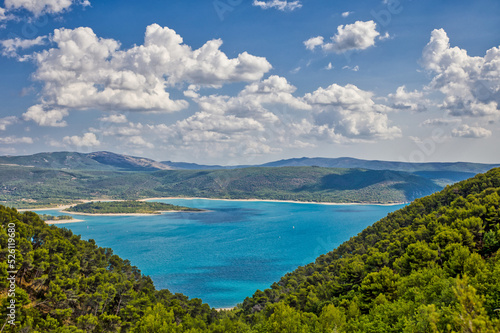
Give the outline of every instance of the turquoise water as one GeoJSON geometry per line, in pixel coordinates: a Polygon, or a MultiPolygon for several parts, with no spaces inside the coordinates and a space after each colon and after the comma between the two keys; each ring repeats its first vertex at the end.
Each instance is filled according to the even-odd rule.
{"type": "MultiPolygon", "coordinates": [[[[383,217],[404,206],[346,205],[329,205],[293,203],[230,201],[198,199],[174,199],[157,201],[210,210],[206,212],[167,213],[151,216],[74,216],[85,222],[61,224],[57,226],[70,229],[84,239],[94,239],[100,247],[111,247],[116,255],[129,260],[145,274],[151,276],[157,289],[167,288],[173,292],[180,292],[192,298],[198,297],[213,307],[230,307],[242,302],[246,296],[250,296],[258,289],[265,289],[286,273],[313,261],[316,257],[329,251],[383,217]]],[[[59,211],[42,211],[46,214],[59,215],[59,211]]]]}

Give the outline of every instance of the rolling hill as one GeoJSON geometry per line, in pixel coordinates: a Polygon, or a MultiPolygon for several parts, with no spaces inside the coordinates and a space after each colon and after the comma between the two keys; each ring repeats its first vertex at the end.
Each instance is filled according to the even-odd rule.
{"type": "Polygon", "coordinates": [[[0,166],[0,200],[5,204],[20,207],[36,207],[74,202],[78,200],[105,199],[134,199],[150,197],[202,197],[232,199],[266,199],[350,203],[386,203],[407,202],[419,197],[432,193],[440,189],[433,181],[419,176],[404,172],[354,169],[340,169],[311,167],[249,168],[226,170],[166,170],[151,172],[132,172],[76,170],[59,170],[14,166],[0,166]]]}
{"type": "Polygon", "coordinates": [[[264,291],[258,290],[232,311],[217,312],[199,299],[191,299],[181,294],[173,294],[167,290],[156,290],[152,280],[111,250],[97,247],[93,240],[84,241],[67,229],[47,225],[32,211],[20,214],[16,210],[0,206],[0,248],[9,249],[10,237],[17,246],[15,252],[17,260],[10,269],[7,263],[7,251],[0,251],[0,296],[1,310],[0,323],[4,332],[160,332],[317,333],[336,332],[343,333],[366,332],[471,332],[496,333],[500,331],[500,253],[500,169],[496,169],[449,187],[438,193],[422,198],[384,218],[332,251],[317,258],[315,262],[298,268],[264,291]],[[15,270],[15,295],[9,296],[8,270],[15,270]],[[15,318],[7,317],[12,299],[17,307],[15,318]],[[16,326],[7,325],[7,319],[12,319],[16,326]]]}
{"type": "Polygon", "coordinates": [[[231,166],[211,165],[205,165],[193,163],[165,161],[161,162],[146,158],[101,151],[101,152],[86,153],[64,152],[42,153],[23,156],[0,156],[0,164],[27,166],[54,169],[85,170],[130,171],[184,170],[214,170],[233,169],[253,167],[315,166],[330,168],[351,168],[375,170],[388,170],[408,172],[430,172],[441,173],[440,177],[446,173],[455,173],[455,177],[463,172],[462,176],[479,174],[500,166],[500,164],[487,164],[462,162],[446,163],[415,163],[384,161],[374,161],[343,157],[339,158],[297,158],[281,160],[258,165],[235,165],[231,166]]]}

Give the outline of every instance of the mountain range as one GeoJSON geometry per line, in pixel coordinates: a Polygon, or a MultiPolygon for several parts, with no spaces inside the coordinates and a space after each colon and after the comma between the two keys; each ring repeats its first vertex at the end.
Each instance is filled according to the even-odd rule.
{"type": "Polygon", "coordinates": [[[0,203],[20,208],[44,207],[49,205],[73,203],[80,200],[135,199],[153,197],[201,197],[231,199],[293,200],[298,201],[349,203],[392,203],[409,202],[415,199],[438,191],[447,185],[466,179],[495,167],[495,165],[471,163],[410,163],[360,160],[352,158],[305,158],[284,160],[253,166],[214,166],[177,162],[159,162],[151,159],[105,152],[84,153],[66,152],[56,152],[21,156],[0,156],[0,203]]]}
{"type": "Polygon", "coordinates": [[[39,153],[23,156],[0,156],[0,164],[27,166],[55,169],[85,170],[130,171],[184,170],[203,170],[234,169],[250,167],[279,167],[302,166],[314,166],[330,168],[354,168],[374,170],[390,170],[408,172],[449,172],[468,173],[468,176],[479,173],[483,173],[495,167],[500,166],[500,164],[489,164],[462,162],[440,162],[418,163],[372,160],[366,160],[346,157],[334,158],[308,157],[285,159],[257,165],[234,165],[230,166],[210,165],[183,162],[157,161],[148,158],[125,155],[104,151],[90,153],[60,152],[39,153]]]}

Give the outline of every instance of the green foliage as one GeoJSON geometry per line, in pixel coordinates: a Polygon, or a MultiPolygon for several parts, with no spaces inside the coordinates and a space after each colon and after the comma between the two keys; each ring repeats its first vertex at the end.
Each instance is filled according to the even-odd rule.
{"type": "Polygon", "coordinates": [[[55,221],[68,220],[72,220],[73,218],[73,217],[68,215],[64,215],[54,216],[46,214],[39,214],[40,219],[44,220],[45,221],[55,221]]]}
{"type": "Polygon", "coordinates": [[[131,200],[152,197],[203,197],[227,199],[257,199],[352,203],[385,203],[406,202],[434,192],[442,188],[429,179],[408,173],[395,171],[379,171],[356,169],[342,169],[307,167],[292,167],[270,168],[259,167],[228,170],[168,170],[152,172],[129,172],[78,170],[60,170],[0,165],[0,202],[17,207],[37,207],[73,203],[78,200],[106,200],[110,199],[131,200]]]}
{"type": "Polygon", "coordinates": [[[73,206],[65,210],[71,212],[93,214],[137,214],[135,213],[144,214],[159,214],[163,211],[203,211],[198,209],[163,203],[155,202],[149,202],[128,200],[126,201],[96,202],[83,203],[73,206]]]}
{"type": "Polygon", "coordinates": [[[49,226],[42,221],[39,216],[31,212],[18,213],[15,209],[0,207],[0,275],[5,283],[9,268],[5,266],[8,255],[8,240],[12,234],[9,230],[15,224],[16,288],[15,292],[16,310],[15,326],[6,323],[8,305],[12,298],[7,296],[8,284],[2,283],[0,294],[0,328],[5,324],[3,332],[123,332],[132,331],[141,318],[149,318],[151,309],[167,308],[167,313],[172,313],[174,323],[183,329],[206,327],[219,315],[198,299],[189,299],[183,295],[171,293],[167,290],[156,291],[150,277],[145,276],[127,260],[124,260],[113,254],[112,250],[98,247],[93,240],[84,241],[67,229],[49,226]]]}
{"type": "Polygon", "coordinates": [[[320,256],[315,262],[286,275],[269,289],[258,292],[243,302],[240,310],[253,322],[276,304],[284,303],[304,314],[310,313],[317,316],[319,323],[313,330],[310,326],[308,332],[328,331],[351,332],[498,332],[500,328],[500,261],[498,232],[500,225],[500,169],[495,169],[487,173],[446,188],[439,193],[417,200],[410,205],[389,215],[328,254],[320,256]],[[326,312],[330,323],[335,322],[335,327],[325,323],[326,312]]]}
{"type": "MultiPolygon", "coordinates": [[[[8,235],[6,225],[16,223],[16,255],[19,259],[16,278],[20,290],[15,299],[20,305],[17,320],[18,326],[26,331],[43,332],[295,332],[395,332],[500,332],[500,259],[499,247],[500,209],[500,169],[494,169],[484,175],[447,187],[443,191],[421,199],[389,215],[332,251],[317,258],[315,262],[299,268],[265,290],[257,291],[234,310],[218,312],[198,300],[164,290],[156,291],[151,279],[107,249],[98,248],[93,241],[85,242],[67,230],[48,226],[34,213],[19,214],[13,209],[0,207],[0,262],[5,262],[8,235]]],[[[7,297],[5,291],[0,298],[3,311],[0,321],[5,318],[7,297]]],[[[6,277],[6,267],[0,264],[0,276],[6,277]]],[[[4,332],[14,332],[13,327],[6,326],[4,332]]]]}

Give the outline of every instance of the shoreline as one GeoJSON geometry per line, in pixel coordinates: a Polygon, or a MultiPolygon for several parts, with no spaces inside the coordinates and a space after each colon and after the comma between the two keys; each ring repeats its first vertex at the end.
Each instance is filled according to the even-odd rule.
{"type": "Polygon", "coordinates": [[[333,205],[362,205],[385,206],[392,206],[408,204],[406,202],[388,203],[384,204],[380,203],[346,203],[324,202],[314,202],[287,200],[263,199],[222,199],[216,198],[194,197],[154,197],[152,198],[138,199],[137,201],[165,200],[176,199],[194,200],[197,199],[209,200],[226,201],[233,201],[256,202],[262,202],[285,203],[291,203],[310,204],[333,205]]]}
{"type": "MultiPolygon", "coordinates": [[[[264,199],[227,199],[217,198],[195,197],[152,197],[150,198],[137,199],[136,201],[143,201],[166,200],[177,199],[192,200],[201,199],[203,200],[228,201],[257,202],[286,203],[313,204],[324,205],[336,205],[340,206],[355,205],[388,206],[394,206],[408,204],[407,202],[385,203],[346,203],[324,202],[312,202],[302,201],[286,200],[264,199]]],[[[17,212],[54,210],[61,211],[81,203],[85,203],[99,201],[115,202],[120,201],[125,201],[129,200],[107,199],[97,199],[93,200],[82,200],[81,202],[69,205],[61,205],[53,207],[31,208],[25,208],[17,209],[17,212]]],[[[140,214],[136,213],[122,214],[90,214],[86,213],[66,212],[73,214],[80,215],[99,216],[97,215],[108,216],[140,216],[161,215],[159,214],[140,214]]],[[[163,211],[160,213],[169,212],[190,212],[188,211],[163,211]]]]}
{"type": "Polygon", "coordinates": [[[45,222],[46,224],[57,225],[61,224],[74,223],[85,222],[85,220],[77,219],[73,219],[69,220],[46,220],[45,222]]]}
{"type": "Polygon", "coordinates": [[[72,214],[72,215],[93,216],[158,216],[163,214],[164,213],[189,212],[187,211],[181,211],[173,210],[171,211],[159,211],[159,213],[94,213],[96,214],[90,213],[81,213],[77,212],[65,211],[65,213],[72,214]]]}

